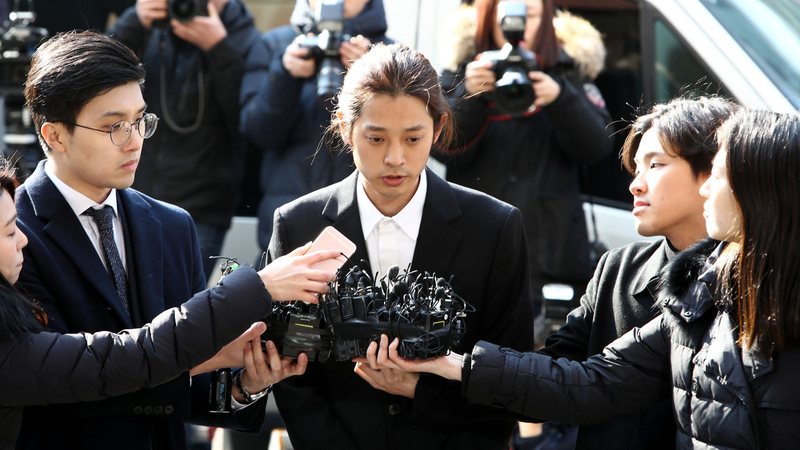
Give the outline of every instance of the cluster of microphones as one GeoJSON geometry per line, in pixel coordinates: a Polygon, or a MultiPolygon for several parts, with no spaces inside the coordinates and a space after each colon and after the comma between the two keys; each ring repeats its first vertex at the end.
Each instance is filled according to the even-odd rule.
{"type": "Polygon", "coordinates": [[[272,313],[264,319],[269,327],[261,339],[274,341],[283,356],[295,357],[304,352],[311,361],[348,361],[355,357],[364,357],[370,342],[379,340],[381,334],[386,334],[390,341],[399,338],[398,354],[407,359],[422,359],[445,355],[460,342],[465,332],[465,316],[475,309],[455,293],[448,280],[430,273],[405,270],[401,272],[397,266],[391,267],[385,277],[372,276],[354,264],[346,273],[339,272],[336,279],[330,283],[330,292],[320,296],[319,304],[307,304],[303,302],[275,302],[272,313]]]}

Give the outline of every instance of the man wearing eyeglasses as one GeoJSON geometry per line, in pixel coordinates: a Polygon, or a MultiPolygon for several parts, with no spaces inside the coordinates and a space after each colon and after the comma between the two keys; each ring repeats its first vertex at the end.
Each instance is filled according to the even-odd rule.
{"type": "MultiPolygon", "coordinates": [[[[154,199],[132,189],[145,139],[154,134],[159,119],[148,111],[142,95],[144,69],[132,51],[118,41],[95,32],[59,34],[42,44],[33,56],[24,94],[42,147],[47,157],[17,191],[18,223],[30,241],[24,252],[25,264],[17,285],[46,311],[49,329],[60,332],[119,330],[141,326],[162,311],[204,289],[205,283],[196,231],[191,216],[184,210],[154,199]]],[[[190,381],[186,374],[158,388],[104,401],[26,410],[17,449],[185,449],[183,419],[233,427],[257,426],[263,419],[263,400],[228,415],[213,415],[208,412],[209,379],[195,377],[190,381]]],[[[240,381],[253,394],[264,389],[246,370],[240,381]]]]}
{"type": "Polygon", "coordinates": [[[123,42],[139,56],[145,65],[147,84],[143,93],[149,109],[160,117],[159,131],[148,144],[148,151],[143,154],[140,163],[141,170],[133,186],[143,193],[186,209],[195,221],[206,277],[210,277],[215,262],[208,257],[218,255],[237,206],[244,165],[244,152],[239,145],[239,96],[244,70],[244,59],[260,34],[244,0],[206,0],[198,1],[139,0],[129,7],[110,28],[107,33],[123,42]]]}

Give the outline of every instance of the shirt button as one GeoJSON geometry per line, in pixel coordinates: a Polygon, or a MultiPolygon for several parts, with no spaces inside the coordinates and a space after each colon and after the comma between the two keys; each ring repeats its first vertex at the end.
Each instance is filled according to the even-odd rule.
{"type": "Polygon", "coordinates": [[[696,396],[699,390],[699,384],[696,379],[692,381],[691,389],[693,394],[696,396]]]}
{"type": "Polygon", "coordinates": [[[395,416],[399,414],[400,412],[400,406],[396,404],[390,404],[388,407],[388,411],[390,415],[395,416]]]}

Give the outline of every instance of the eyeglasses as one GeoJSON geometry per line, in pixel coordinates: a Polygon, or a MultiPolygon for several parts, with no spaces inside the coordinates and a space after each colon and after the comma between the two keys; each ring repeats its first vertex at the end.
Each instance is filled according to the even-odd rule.
{"type": "Polygon", "coordinates": [[[105,133],[108,133],[113,144],[120,147],[125,145],[130,139],[132,133],[132,129],[135,128],[140,136],[145,139],[150,138],[156,130],[159,119],[154,113],[148,113],[132,123],[124,120],[115,123],[107,130],[90,127],[71,122],[63,121],[52,121],[59,122],[82,128],[105,133]]]}

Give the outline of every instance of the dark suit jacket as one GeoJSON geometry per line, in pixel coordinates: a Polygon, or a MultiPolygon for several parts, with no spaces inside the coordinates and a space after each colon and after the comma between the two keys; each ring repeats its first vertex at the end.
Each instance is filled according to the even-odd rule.
{"type": "MultiPolygon", "coordinates": [[[[461,397],[461,386],[433,376],[422,376],[412,400],[373,389],[353,372],[353,362],[331,362],[323,364],[311,363],[305,375],[288,379],[276,386],[275,397],[295,448],[299,450],[327,448],[346,449],[506,449],[515,424],[511,416],[498,410],[468,405],[461,397]]],[[[466,319],[466,334],[457,352],[468,351],[481,338],[520,350],[530,350],[532,346],[532,307],[527,272],[526,238],[519,211],[514,207],[481,193],[448,183],[427,171],[428,188],[411,269],[432,272],[452,280],[453,290],[476,308],[466,319]]],[[[269,251],[272,259],[313,239],[325,226],[332,225],[358,245],[350,262],[368,261],[356,198],[357,174],[353,173],[346,180],[307,195],[278,209],[274,218],[274,228],[269,251]]]]}
{"type": "MultiPolygon", "coordinates": [[[[606,346],[635,327],[642,327],[662,311],[655,305],[659,272],[667,265],[671,251],[665,239],[652,242],[636,242],[608,252],[601,258],[579,306],[568,315],[565,325],[547,339],[546,346],[541,351],[555,358],[562,357],[582,362],[592,355],[601,353],[606,346]]],[[[606,423],[579,426],[576,449],[668,449],[675,448],[675,424],[671,399],[671,392],[667,391],[662,399],[643,412],[618,418],[606,423]]]]}
{"type": "MultiPolygon", "coordinates": [[[[81,332],[114,331],[142,325],[169,307],[177,306],[205,287],[197,237],[191,217],[182,209],[150,198],[132,189],[117,190],[117,198],[125,235],[131,314],[127,314],[118,298],[111,278],[77,218],[62,195],[45,173],[43,161],[28,180],[18,189],[16,197],[19,225],[30,241],[24,252],[25,263],[17,286],[41,305],[47,313],[50,330],[61,332],[81,332]]],[[[157,388],[102,401],[72,405],[26,408],[18,448],[100,449],[185,448],[183,419],[190,417],[204,423],[208,417],[208,377],[195,377],[190,392],[188,374],[157,388]]],[[[252,419],[258,420],[258,408],[247,408],[241,413],[256,414],[252,419]]],[[[223,421],[220,425],[233,425],[223,421]]]]}

